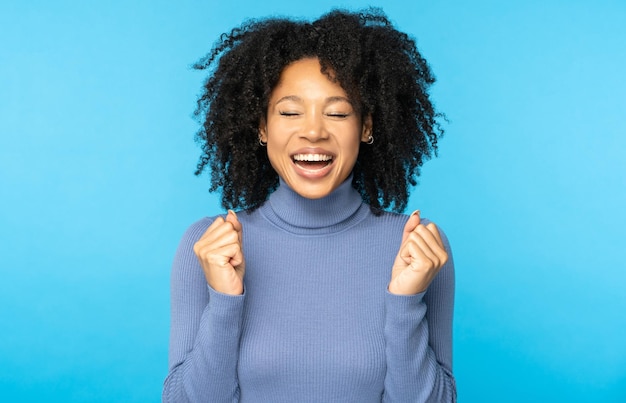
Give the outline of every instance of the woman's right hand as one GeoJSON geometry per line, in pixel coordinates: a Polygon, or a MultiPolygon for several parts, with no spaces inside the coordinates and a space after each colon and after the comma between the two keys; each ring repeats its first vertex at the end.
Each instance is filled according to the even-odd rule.
{"type": "Polygon", "coordinates": [[[242,247],[242,226],[234,212],[230,209],[225,219],[218,216],[194,245],[194,251],[203,269],[207,282],[214,290],[224,294],[239,295],[243,294],[243,279],[245,272],[245,262],[242,247]]]}

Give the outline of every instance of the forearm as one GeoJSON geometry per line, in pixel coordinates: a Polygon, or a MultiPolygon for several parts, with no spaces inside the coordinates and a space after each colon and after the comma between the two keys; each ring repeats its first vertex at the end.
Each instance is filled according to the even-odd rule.
{"type": "Polygon", "coordinates": [[[163,402],[195,402],[200,401],[223,402],[233,402],[238,392],[237,381],[237,362],[243,310],[244,296],[228,296],[217,292],[208,287],[202,268],[192,248],[211,222],[211,219],[203,219],[193,224],[183,236],[173,262],[171,278],[171,319],[169,354],[169,371],[164,383],[162,396],[163,402]]]}
{"type": "Polygon", "coordinates": [[[384,402],[456,402],[456,386],[452,371],[452,328],[454,301],[455,277],[453,256],[446,235],[441,232],[444,245],[449,258],[425,292],[410,296],[386,295],[385,306],[385,333],[387,368],[384,398],[384,402]]]}
{"type": "Polygon", "coordinates": [[[429,342],[430,338],[429,328],[426,316],[427,307],[423,299],[423,294],[411,296],[399,296],[388,294],[386,302],[385,336],[386,348],[387,371],[385,382],[384,402],[453,402],[457,399],[454,379],[451,372],[451,363],[439,362],[429,342]]]}
{"type": "Polygon", "coordinates": [[[170,343],[175,355],[181,357],[170,362],[170,370],[165,382],[163,390],[163,402],[197,402],[201,401],[222,402],[235,402],[238,396],[237,373],[237,363],[244,296],[235,297],[223,295],[211,290],[210,295],[210,302],[203,312],[191,350],[178,352],[184,346],[189,344],[189,334],[173,332],[173,337],[170,343]]]}

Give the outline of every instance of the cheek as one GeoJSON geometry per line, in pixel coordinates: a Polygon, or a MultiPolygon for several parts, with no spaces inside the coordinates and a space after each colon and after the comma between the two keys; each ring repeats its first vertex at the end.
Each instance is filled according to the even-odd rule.
{"type": "Polygon", "coordinates": [[[356,159],[359,153],[361,140],[360,139],[360,133],[352,135],[349,140],[347,139],[343,142],[342,147],[346,155],[348,155],[352,158],[356,159]]]}
{"type": "Polygon", "coordinates": [[[270,120],[267,125],[266,138],[267,136],[268,143],[272,143],[276,147],[285,147],[289,140],[292,135],[297,132],[297,127],[294,126],[293,123],[288,122],[274,121],[270,120]]]}
{"type": "Polygon", "coordinates": [[[284,147],[277,144],[275,140],[273,141],[270,135],[266,148],[268,158],[272,166],[276,171],[280,171],[282,166],[283,167],[291,162],[286,153],[284,147]]]}

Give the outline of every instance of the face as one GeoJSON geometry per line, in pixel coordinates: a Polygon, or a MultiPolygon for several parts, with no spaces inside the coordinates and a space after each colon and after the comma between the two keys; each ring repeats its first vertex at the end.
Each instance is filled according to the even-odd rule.
{"type": "Polygon", "coordinates": [[[281,178],[296,192],[306,198],[315,199],[325,197],[338,187],[350,174],[355,164],[358,154],[360,142],[367,141],[371,133],[371,118],[366,118],[364,123],[340,85],[331,81],[322,73],[319,61],[315,58],[307,58],[295,62],[284,68],[278,84],[274,89],[269,100],[266,121],[262,122],[259,131],[261,140],[267,143],[267,152],[271,164],[281,178]]]}

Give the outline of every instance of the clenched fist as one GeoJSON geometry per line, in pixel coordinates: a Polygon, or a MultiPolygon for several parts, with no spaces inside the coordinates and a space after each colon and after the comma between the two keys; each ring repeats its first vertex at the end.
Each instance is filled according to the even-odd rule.
{"type": "Polygon", "coordinates": [[[432,223],[425,225],[420,224],[419,210],[411,215],[404,228],[401,245],[393,265],[391,278],[388,288],[390,293],[402,295],[412,295],[425,291],[440,269],[447,262],[448,256],[436,226],[432,223]]]}
{"type": "Polygon", "coordinates": [[[245,261],[242,248],[242,226],[234,212],[230,210],[225,219],[217,217],[194,246],[194,251],[203,269],[207,282],[214,290],[224,294],[239,295],[243,293],[243,279],[245,272],[245,261]]]}

